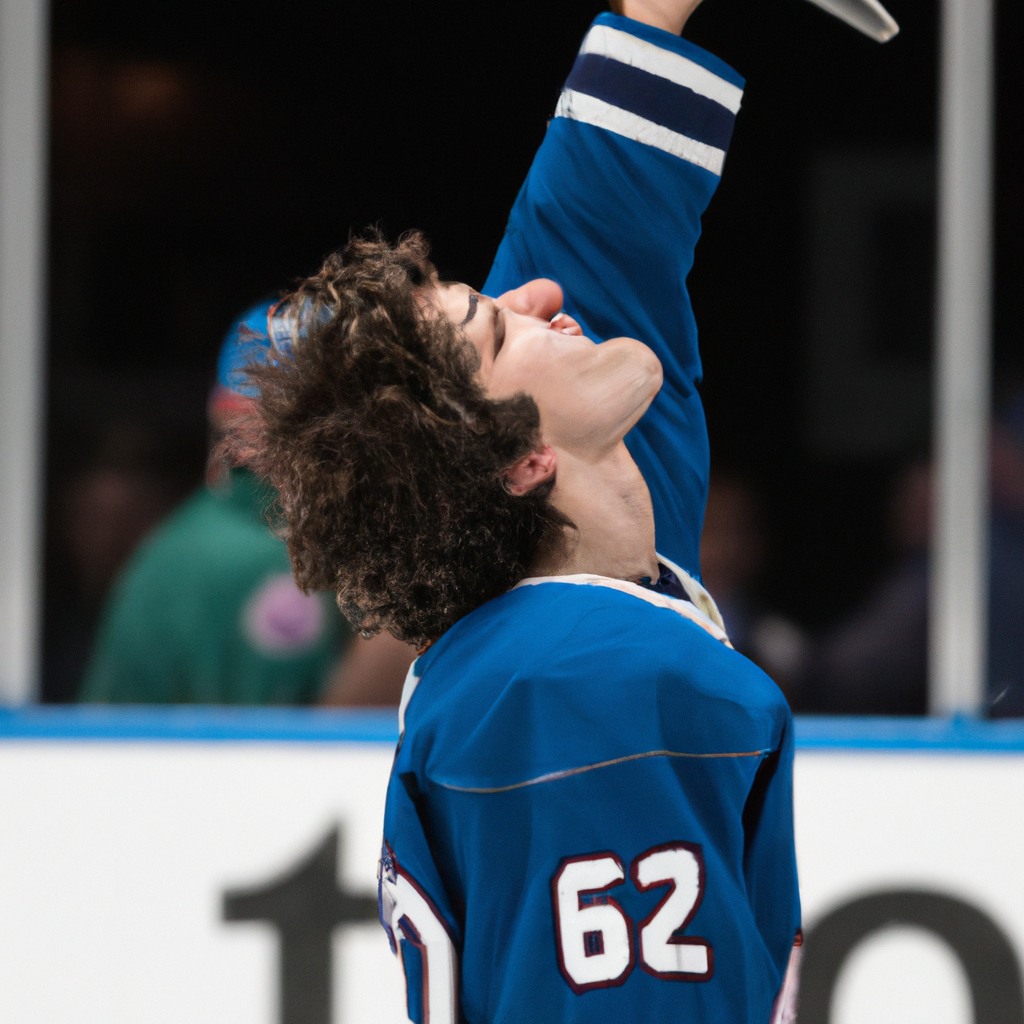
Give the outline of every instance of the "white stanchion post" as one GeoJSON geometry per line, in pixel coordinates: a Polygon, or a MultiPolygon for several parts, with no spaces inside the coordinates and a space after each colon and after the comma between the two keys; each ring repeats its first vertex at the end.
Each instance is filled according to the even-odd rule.
{"type": "Polygon", "coordinates": [[[991,0],[943,0],[941,48],[937,300],[937,334],[934,448],[937,465],[936,511],[932,550],[929,703],[932,714],[977,713],[984,699],[987,638],[988,437],[990,410],[993,45],[993,9],[991,0]]]}
{"type": "Polygon", "coordinates": [[[38,688],[40,625],[42,430],[44,358],[43,311],[44,307],[47,116],[47,76],[49,57],[47,0],[0,0],[0,538],[0,702],[21,703],[35,698],[38,688]]]}

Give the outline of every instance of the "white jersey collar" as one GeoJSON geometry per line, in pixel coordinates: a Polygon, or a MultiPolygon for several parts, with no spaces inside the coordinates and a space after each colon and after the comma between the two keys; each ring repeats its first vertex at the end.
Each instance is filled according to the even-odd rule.
{"type": "Polygon", "coordinates": [[[398,717],[400,738],[405,734],[405,714],[410,700],[420,680],[421,676],[417,669],[419,658],[418,656],[409,667],[404,683],[400,701],[398,717]]]}
{"type": "Polygon", "coordinates": [[[659,554],[658,559],[662,564],[676,575],[690,599],[686,601],[647,588],[626,580],[611,578],[595,574],[576,574],[527,578],[519,582],[513,589],[550,583],[607,587],[673,611],[695,622],[717,639],[730,646],[722,617],[712,597],[699,582],[670,560],[659,554]]]}

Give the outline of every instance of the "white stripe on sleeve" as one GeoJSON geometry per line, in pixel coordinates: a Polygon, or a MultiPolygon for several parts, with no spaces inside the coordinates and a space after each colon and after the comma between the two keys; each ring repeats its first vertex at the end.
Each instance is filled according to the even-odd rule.
{"type": "Polygon", "coordinates": [[[647,41],[607,25],[595,25],[590,29],[581,46],[580,53],[600,55],[636,67],[685,87],[724,106],[735,115],[740,109],[743,90],[684,56],[657,46],[647,41]]]}
{"type": "Polygon", "coordinates": [[[561,93],[554,115],[583,122],[662,150],[720,176],[724,165],[725,151],[698,141],[590,95],[567,89],[561,93]]]}

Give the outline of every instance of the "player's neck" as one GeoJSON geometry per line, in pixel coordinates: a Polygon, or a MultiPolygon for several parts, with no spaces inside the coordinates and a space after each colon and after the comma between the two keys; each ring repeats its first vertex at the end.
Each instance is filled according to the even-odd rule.
{"type": "Polygon", "coordinates": [[[606,456],[596,461],[584,461],[562,451],[558,452],[557,479],[551,498],[554,505],[575,523],[577,530],[567,530],[565,549],[556,557],[541,557],[532,575],[563,575],[590,573],[615,578],[635,580],[645,576],[658,577],[653,510],[647,484],[624,444],[620,443],[606,456]]]}

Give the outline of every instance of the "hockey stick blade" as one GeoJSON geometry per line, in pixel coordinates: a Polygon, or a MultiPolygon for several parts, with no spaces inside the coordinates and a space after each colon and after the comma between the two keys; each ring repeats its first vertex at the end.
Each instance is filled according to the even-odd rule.
{"type": "Polygon", "coordinates": [[[813,3],[878,42],[886,42],[899,32],[899,27],[893,18],[877,0],[809,0],[813,3]]]}

